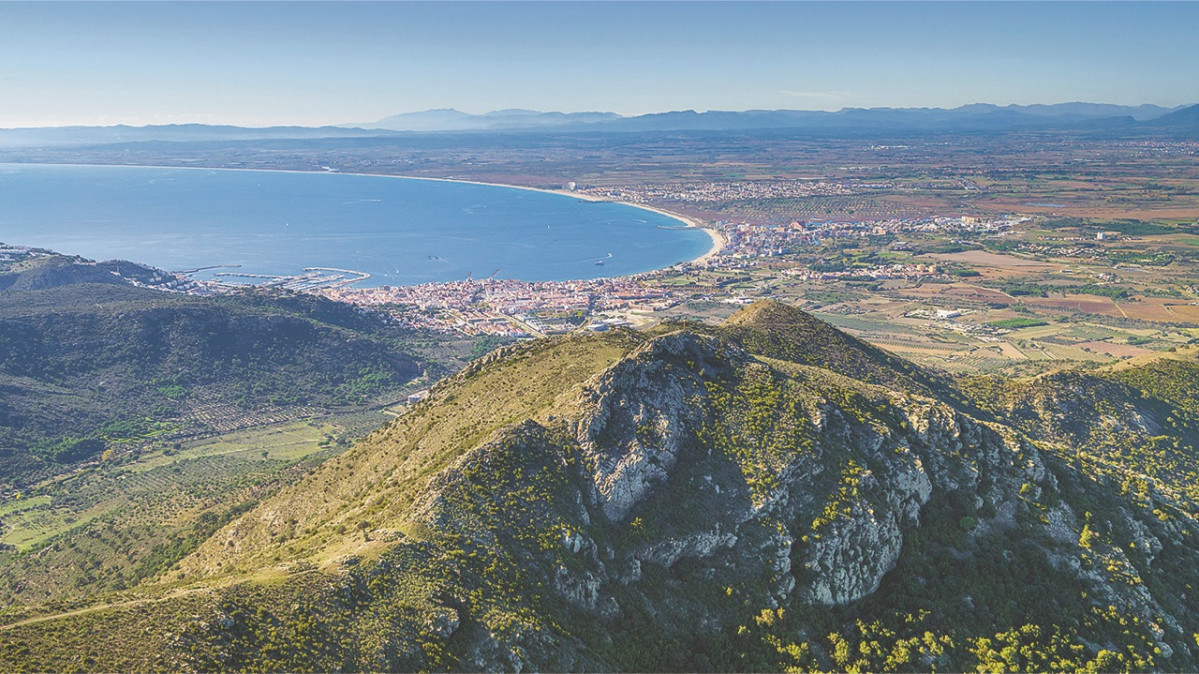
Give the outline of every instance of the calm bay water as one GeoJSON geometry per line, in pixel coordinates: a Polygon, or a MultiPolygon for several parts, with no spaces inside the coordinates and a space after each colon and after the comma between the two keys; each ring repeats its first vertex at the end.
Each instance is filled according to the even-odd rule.
{"type": "MultiPolygon", "coordinates": [[[[400,285],[464,279],[468,274],[535,281],[596,278],[644,272],[698,257],[711,247],[711,239],[701,231],[658,228],[680,226],[678,220],[623,204],[584,201],[570,196],[484,185],[371,176],[226,170],[0,164],[0,242],[48,248],[97,260],[126,259],[174,271],[221,265],[240,265],[236,272],[293,276],[306,267],[332,267],[368,272],[372,277],[359,286],[400,285]]],[[[229,268],[195,274],[202,279],[229,268]]]]}

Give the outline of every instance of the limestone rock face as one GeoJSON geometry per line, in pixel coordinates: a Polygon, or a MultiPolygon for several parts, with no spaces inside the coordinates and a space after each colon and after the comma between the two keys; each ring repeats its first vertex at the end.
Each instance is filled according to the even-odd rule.
{"type": "MultiPolygon", "coordinates": [[[[965,491],[974,503],[991,502],[999,484],[1010,486],[1047,479],[1037,450],[1016,435],[1002,432],[932,400],[879,392],[879,405],[900,422],[891,425],[863,419],[827,400],[811,400],[806,410],[816,435],[809,450],[783,456],[774,489],[750,499],[741,474],[702,475],[702,487],[716,495],[700,518],[709,524],[648,540],[622,554],[631,572],[612,576],[597,568],[568,580],[564,569],[553,583],[579,607],[594,610],[606,582],[637,583],[644,563],[670,569],[682,559],[707,560],[711,565],[736,562],[744,572],[761,575],[774,605],[796,591],[807,601],[829,605],[845,604],[873,593],[901,554],[905,533],[920,525],[920,513],[935,491],[965,491]],[[857,471],[841,477],[854,483],[850,490],[837,487],[832,470],[847,451],[857,471]],[[806,582],[800,584],[794,572],[801,568],[806,582]]],[[[706,382],[737,377],[763,367],[743,352],[709,338],[683,333],[653,339],[597,377],[584,390],[575,436],[583,458],[588,501],[610,521],[621,522],[649,507],[642,518],[652,518],[658,492],[670,489],[679,461],[697,461],[697,451],[711,457],[713,449],[697,446],[697,431],[706,425],[728,422],[714,406],[706,382]]]]}
{"type": "Polygon", "coordinates": [[[843,604],[860,598],[874,591],[884,574],[892,568],[898,557],[903,537],[892,518],[879,519],[870,508],[855,504],[846,518],[831,523],[812,550],[804,564],[816,576],[804,593],[811,601],[828,605],[843,604]]]}
{"type": "Polygon", "coordinates": [[[595,610],[599,599],[600,579],[588,571],[573,574],[564,566],[559,566],[555,573],[553,584],[554,590],[559,596],[575,606],[587,610],[595,610]]]}
{"type": "Polygon", "coordinates": [[[670,538],[653,544],[635,553],[638,564],[636,568],[640,569],[640,562],[650,562],[666,568],[673,566],[679,560],[685,558],[699,559],[710,557],[719,549],[733,547],[738,538],[732,533],[721,533],[718,529],[711,532],[701,532],[682,538],[670,538]]]}
{"type": "Polygon", "coordinates": [[[715,376],[720,365],[714,362],[713,346],[704,338],[691,335],[669,335],[651,341],[604,373],[584,393],[584,414],[578,425],[577,438],[585,459],[591,466],[592,500],[610,520],[623,520],[633,506],[655,485],[664,481],[676,463],[680,449],[693,433],[702,415],[702,409],[694,403],[703,390],[701,381],[715,376]]]}
{"type": "MultiPolygon", "coordinates": [[[[552,581],[559,594],[587,611],[601,603],[606,583],[639,583],[644,563],[672,569],[681,559],[699,560],[714,567],[735,565],[741,574],[761,576],[770,603],[776,605],[796,591],[806,601],[829,605],[845,604],[871,594],[899,558],[906,533],[919,526],[921,512],[935,491],[966,493],[970,501],[1006,511],[1000,493],[1011,494],[1025,481],[1035,484],[1049,478],[1035,448],[1016,435],[978,421],[930,399],[878,391],[876,404],[896,421],[890,424],[862,417],[818,395],[802,408],[815,434],[807,451],[782,454],[773,489],[749,493],[742,470],[687,478],[678,475],[680,462],[710,461],[714,450],[698,441],[699,429],[730,422],[714,404],[708,383],[759,374],[763,366],[738,349],[706,337],[681,332],[653,339],[591,381],[583,390],[575,436],[582,456],[586,502],[611,522],[652,520],[677,481],[691,479],[710,494],[693,527],[654,535],[627,550],[614,551],[624,572],[610,574],[599,562],[584,572],[561,569],[552,581]],[[852,481],[852,489],[837,485],[839,480],[852,481]]],[[[575,553],[581,542],[567,538],[566,547],[575,553]]]]}
{"type": "MultiPolygon", "coordinates": [[[[862,464],[871,467],[859,473],[854,494],[813,533],[803,563],[813,580],[803,593],[808,600],[832,606],[854,601],[872,593],[900,556],[905,533],[919,525],[920,512],[936,489],[943,492],[967,490],[976,501],[984,497],[977,493],[980,476],[1011,482],[1028,474],[1043,477],[1044,469],[1031,446],[1009,445],[1007,439],[986,426],[939,405],[919,404],[901,408],[905,413],[905,428],[884,430],[873,435],[859,431],[855,449],[862,464]]],[[[834,427],[845,424],[843,415],[827,415],[825,432],[832,437],[844,437],[851,431],[834,427]]]]}

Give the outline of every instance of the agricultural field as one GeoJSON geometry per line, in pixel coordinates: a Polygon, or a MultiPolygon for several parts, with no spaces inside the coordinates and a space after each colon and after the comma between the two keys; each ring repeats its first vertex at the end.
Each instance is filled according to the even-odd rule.
{"type": "Polygon", "coordinates": [[[24,494],[0,504],[0,543],[11,545],[22,551],[34,547],[61,532],[76,527],[129,503],[131,495],[156,494],[186,471],[209,475],[219,480],[222,472],[259,472],[257,467],[246,468],[251,464],[262,464],[268,468],[296,462],[318,452],[347,447],[349,439],[335,417],[325,420],[287,422],[240,430],[164,447],[124,461],[112,461],[62,477],[53,478],[24,494]]]}
{"type": "MultiPolygon", "coordinates": [[[[890,251],[885,243],[868,242],[814,247],[811,251],[775,259],[751,269],[675,276],[667,282],[694,289],[697,297],[655,317],[716,321],[735,310],[729,298],[774,297],[802,307],[843,330],[920,364],[956,373],[997,372],[1032,374],[1074,365],[1100,365],[1185,345],[1199,337],[1199,295],[1188,282],[1199,268],[1199,258],[1147,247],[1135,253],[1139,260],[1169,260],[1156,267],[1112,260],[1130,257],[1128,240],[1089,248],[1085,256],[1062,257],[1058,248],[1043,249],[1043,231],[1065,239],[1082,239],[1081,230],[1101,228],[1102,224],[1086,223],[1069,228],[1032,221],[1008,235],[994,251],[987,240],[980,240],[970,249],[953,252],[922,252],[918,246],[934,250],[945,244],[934,237],[917,243],[917,251],[890,251]],[[789,269],[821,264],[832,256],[881,264],[931,263],[957,273],[944,278],[894,278],[874,283],[851,280],[798,280],[783,273],[789,269]]],[[[1153,226],[1115,223],[1115,227],[1153,231],[1153,226]]]]}
{"type": "MultiPolygon", "coordinates": [[[[68,595],[77,583],[86,582],[115,592],[159,573],[232,516],[305,473],[321,461],[350,447],[350,429],[361,435],[364,419],[328,417],[309,421],[293,421],[234,431],[142,453],[139,457],[114,460],[47,481],[0,504],[0,597],[22,603],[44,602],[68,595]]],[[[382,413],[371,417],[381,424],[382,413]]]]}
{"type": "MultiPolygon", "coordinates": [[[[774,258],[749,272],[759,292],[796,304],[861,338],[924,365],[955,372],[998,371],[1033,374],[1074,364],[1097,365],[1180,347],[1199,338],[1199,253],[1187,242],[1197,239],[1195,222],[1116,220],[1035,216],[997,236],[971,233],[911,235],[903,250],[892,250],[889,239],[821,242],[795,254],[774,258]],[[785,275],[788,270],[828,267],[829,261],[865,270],[891,264],[935,265],[936,275],[921,277],[888,277],[875,282],[861,282],[861,271],[851,279],[828,278],[799,281],[785,275]]],[[[686,304],[675,311],[687,313],[686,304]]]]}

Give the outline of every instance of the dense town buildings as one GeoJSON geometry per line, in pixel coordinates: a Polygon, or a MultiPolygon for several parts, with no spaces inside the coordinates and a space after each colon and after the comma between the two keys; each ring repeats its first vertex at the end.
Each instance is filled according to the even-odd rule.
{"type": "MultiPolygon", "coordinates": [[[[763,264],[792,279],[811,282],[854,280],[918,279],[941,275],[944,271],[932,263],[886,263],[842,269],[789,262],[789,255],[811,251],[825,241],[885,237],[893,250],[905,250],[909,245],[900,236],[975,234],[999,236],[1026,219],[985,220],[964,216],[851,222],[794,222],[773,224],[721,221],[713,225],[723,243],[718,254],[663,270],[628,277],[550,282],[530,282],[500,279],[475,279],[404,286],[355,287],[368,276],[348,269],[309,268],[295,277],[265,277],[264,285],[317,294],[381,314],[403,326],[449,332],[515,338],[547,335],[578,329],[600,329],[617,318],[669,308],[691,297],[695,289],[662,281],[682,273],[734,271],[760,268],[763,264]]],[[[617,197],[639,202],[665,199],[686,200],[691,193],[707,199],[728,193],[774,196],[796,190],[838,191],[843,185],[819,182],[780,186],[774,183],[686,185],[652,193],[618,193],[617,197]]],[[[149,269],[138,266],[139,272],[132,275],[109,263],[98,264],[107,270],[127,278],[133,283],[171,291],[204,294],[227,292],[241,285],[221,280],[228,277],[255,275],[228,271],[213,281],[198,281],[185,274],[146,273],[149,269]]],[[[0,253],[5,259],[42,254],[37,249],[4,246],[0,253]]],[[[736,293],[718,291],[712,299],[737,299],[736,293]]]]}

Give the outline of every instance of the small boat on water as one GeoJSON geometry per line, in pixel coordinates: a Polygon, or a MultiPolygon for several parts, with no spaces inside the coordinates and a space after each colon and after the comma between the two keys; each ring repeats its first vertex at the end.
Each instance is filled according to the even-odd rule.
{"type": "Polygon", "coordinates": [[[596,260],[594,264],[598,266],[602,266],[605,264],[605,260],[600,259],[602,260],[596,260]]]}

